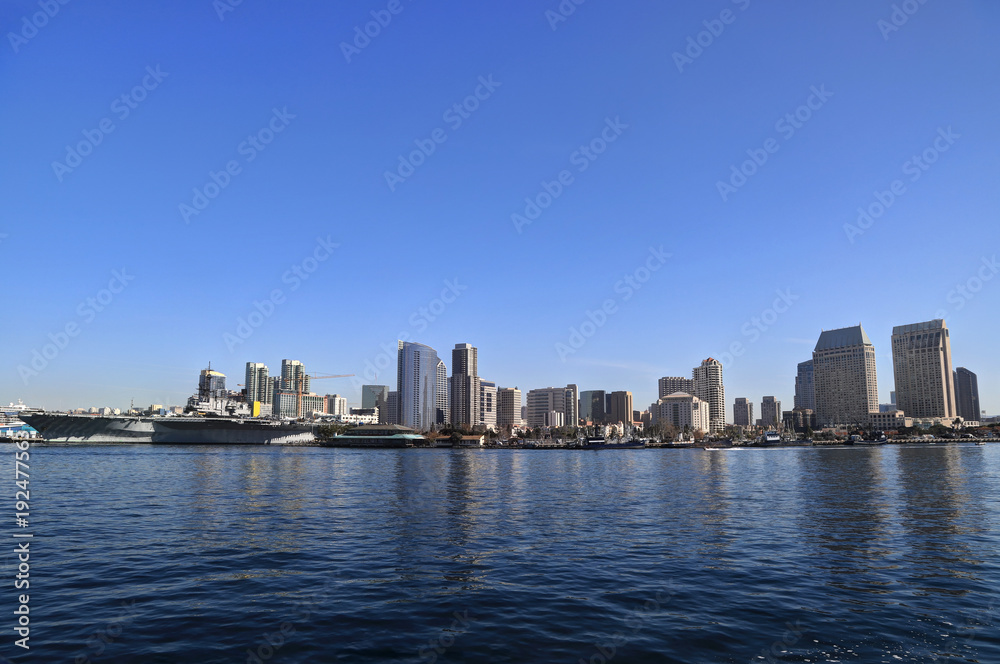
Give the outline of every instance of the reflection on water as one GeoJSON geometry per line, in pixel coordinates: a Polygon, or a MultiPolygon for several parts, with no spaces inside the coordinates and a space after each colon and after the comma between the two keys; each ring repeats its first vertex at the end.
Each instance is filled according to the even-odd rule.
{"type": "Polygon", "coordinates": [[[246,662],[246,649],[298,611],[320,587],[332,588],[326,600],[301,618],[273,661],[413,662],[428,643],[452,643],[437,661],[585,661],[610,642],[621,662],[748,662],[780,643],[780,661],[1000,661],[999,627],[990,607],[999,605],[1000,446],[923,446],[919,447],[600,451],[464,450],[347,450],[304,448],[121,447],[101,448],[40,447],[31,455],[46,486],[37,501],[38,593],[54,600],[39,604],[37,621],[53,627],[37,637],[48,661],[72,659],[100,621],[109,621],[122,600],[135,599],[140,613],[107,653],[113,662],[246,662]],[[472,619],[458,634],[448,632],[456,612],[472,619]]]}

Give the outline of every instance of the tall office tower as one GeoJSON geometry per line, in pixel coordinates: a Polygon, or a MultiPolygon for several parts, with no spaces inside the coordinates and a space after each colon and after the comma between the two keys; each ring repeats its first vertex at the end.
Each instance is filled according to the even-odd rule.
{"type": "Polygon", "coordinates": [[[266,379],[264,388],[265,392],[264,396],[266,400],[261,402],[270,404],[273,403],[273,395],[275,390],[275,386],[280,382],[277,377],[269,376],[266,379]]]}
{"type": "Polygon", "coordinates": [[[471,427],[480,423],[479,380],[477,369],[478,350],[470,344],[457,344],[452,352],[452,376],[450,382],[451,393],[450,400],[451,411],[449,420],[452,425],[471,427]]]}
{"type": "Polygon", "coordinates": [[[497,410],[497,424],[501,427],[516,427],[520,425],[522,419],[521,412],[521,391],[516,388],[499,388],[497,398],[498,405],[497,410]]]}
{"type": "Polygon", "coordinates": [[[734,405],[734,424],[737,426],[751,426],[753,423],[753,403],[746,398],[736,398],[734,405]]]}
{"type": "Polygon", "coordinates": [[[201,371],[199,377],[198,395],[199,401],[208,401],[212,399],[225,399],[227,395],[225,374],[212,370],[210,367],[201,371]]]}
{"type": "Polygon", "coordinates": [[[347,400],[344,396],[334,394],[336,395],[327,395],[324,400],[326,401],[325,410],[326,414],[339,415],[348,415],[347,400]]]}
{"type": "Polygon", "coordinates": [[[878,412],[877,378],[874,347],[862,327],[857,326],[821,332],[813,353],[816,412],[817,425],[821,427],[838,424],[847,425],[851,424],[866,425],[869,421],[869,413],[878,412]]]}
{"type": "Polygon", "coordinates": [[[658,380],[658,390],[659,398],[680,392],[682,393],[694,395],[695,391],[695,380],[681,377],[663,377],[658,380]]]}
{"type": "Polygon", "coordinates": [[[576,384],[570,384],[565,387],[564,405],[565,403],[564,414],[564,426],[577,427],[579,424],[579,392],[576,384]]]}
{"type": "Polygon", "coordinates": [[[779,426],[782,422],[781,401],[777,401],[774,396],[766,396],[762,398],[761,411],[761,419],[763,427],[774,427],[779,426]]]}
{"type": "Polygon", "coordinates": [[[578,418],[598,424],[605,422],[606,418],[605,399],[605,391],[601,390],[592,390],[580,392],[578,418]]]}
{"type": "Polygon", "coordinates": [[[299,361],[282,359],[281,380],[281,384],[280,389],[283,391],[306,394],[310,393],[310,379],[306,372],[303,364],[299,361]]]}
{"type": "Polygon", "coordinates": [[[814,365],[812,359],[798,364],[795,385],[794,408],[815,410],[815,394],[814,365]]]}
{"type": "Polygon", "coordinates": [[[444,364],[439,358],[435,350],[423,344],[399,341],[397,361],[397,410],[396,423],[420,431],[428,431],[434,426],[443,422],[448,409],[447,376],[444,364]]]}
{"type": "Polygon", "coordinates": [[[388,396],[390,391],[388,386],[382,385],[362,385],[361,391],[362,399],[362,409],[378,408],[379,424],[385,424],[389,423],[389,417],[388,396]]]}
{"type": "Polygon", "coordinates": [[[894,391],[890,391],[890,404],[894,406],[896,405],[896,392],[894,391]]]}
{"type": "Polygon", "coordinates": [[[487,427],[485,428],[495,430],[497,426],[498,406],[497,402],[498,390],[495,382],[479,379],[479,413],[480,419],[479,423],[487,427]]]}
{"type": "Polygon", "coordinates": [[[923,418],[958,418],[955,401],[954,376],[951,357],[949,331],[943,318],[930,321],[893,327],[892,348],[897,405],[908,417],[923,418]]]}
{"type": "Polygon", "coordinates": [[[956,405],[959,416],[968,421],[980,421],[982,417],[979,396],[977,375],[964,367],[959,367],[954,372],[954,382],[956,390],[956,405]]]}
{"type": "Polygon", "coordinates": [[[693,369],[693,378],[696,395],[700,400],[707,402],[709,406],[709,417],[710,423],[709,434],[724,431],[726,423],[725,412],[725,395],[723,379],[723,368],[720,362],[712,358],[707,358],[700,366],[693,369]]]}
{"type": "Polygon", "coordinates": [[[610,394],[611,407],[609,420],[611,424],[616,424],[620,422],[629,425],[632,421],[633,400],[631,391],[615,391],[610,394]]]}
{"type": "Polygon", "coordinates": [[[271,399],[270,395],[268,394],[269,370],[265,364],[248,362],[246,365],[244,386],[246,391],[246,402],[251,405],[255,402],[264,403],[270,403],[271,399]]]}
{"type": "Polygon", "coordinates": [[[555,412],[561,414],[563,424],[570,426],[576,426],[575,422],[570,419],[576,415],[576,407],[574,402],[567,408],[567,400],[576,397],[577,393],[575,384],[560,388],[552,387],[530,390],[527,395],[527,407],[526,418],[528,426],[535,427],[550,426],[546,423],[554,420],[549,414],[555,412]]]}
{"type": "Polygon", "coordinates": [[[380,414],[380,423],[391,424],[398,424],[398,391],[390,391],[386,399],[386,413],[384,423],[382,420],[382,416],[380,414]]]}

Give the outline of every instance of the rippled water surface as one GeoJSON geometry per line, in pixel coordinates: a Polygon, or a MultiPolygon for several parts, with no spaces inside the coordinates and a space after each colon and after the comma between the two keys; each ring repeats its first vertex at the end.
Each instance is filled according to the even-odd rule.
{"type": "MultiPolygon", "coordinates": [[[[76,662],[764,662],[1000,662],[1000,445],[829,449],[566,451],[353,450],[264,447],[32,447],[31,650],[27,659],[5,642],[2,652],[15,661],[76,662]]],[[[15,574],[8,554],[4,567],[8,578],[15,574]]]]}

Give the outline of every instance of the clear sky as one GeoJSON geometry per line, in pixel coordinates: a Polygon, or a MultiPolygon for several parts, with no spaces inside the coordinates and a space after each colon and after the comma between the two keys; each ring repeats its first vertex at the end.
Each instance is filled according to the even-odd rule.
{"type": "MultiPolygon", "coordinates": [[[[338,3],[187,0],[160,3],[12,0],[0,7],[0,186],[5,318],[0,346],[0,397],[50,408],[184,402],[209,360],[236,388],[247,361],[302,360],[311,373],[359,374],[403,333],[437,349],[447,364],[455,342],[476,344],[482,377],[526,390],[575,382],[581,389],[632,390],[638,409],[654,400],[658,376],[684,375],[709,355],[724,360],[729,418],[734,397],[775,395],[790,409],[796,363],[808,359],[820,331],[862,323],[876,345],[881,399],[892,389],[891,327],[944,316],[951,330],[954,363],[977,372],[984,409],[1000,409],[997,338],[1000,141],[1000,2],[966,0],[895,3],[884,0],[767,3],[757,0],[670,3],[647,0],[565,2],[511,0],[501,3],[413,0],[338,3]],[[859,222],[859,206],[877,215],[859,222]]],[[[361,399],[350,379],[316,382],[317,391],[361,399]]],[[[394,384],[394,365],[377,382],[394,384]]]]}

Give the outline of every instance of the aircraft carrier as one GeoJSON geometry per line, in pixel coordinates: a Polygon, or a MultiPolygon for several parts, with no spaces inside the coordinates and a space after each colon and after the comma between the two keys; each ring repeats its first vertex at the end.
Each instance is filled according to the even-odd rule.
{"type": "Polygon", "coordinates": [[[35,412],[21,414],[20,419],[37,431],[47,442],[70,443],[138,443],[161,444],[295,444],[310,443],[315,440],[312,425],[259,419],[218,417],[116,417],[35,412]]]}

